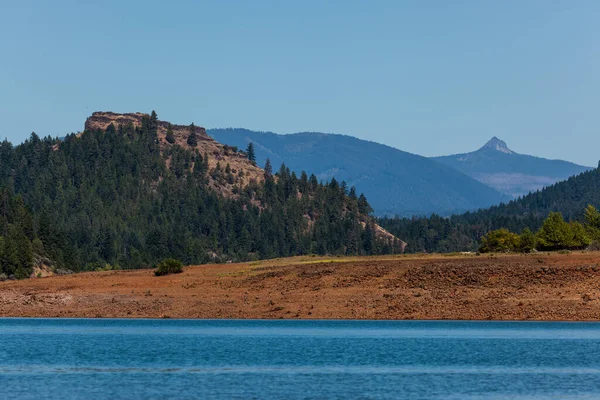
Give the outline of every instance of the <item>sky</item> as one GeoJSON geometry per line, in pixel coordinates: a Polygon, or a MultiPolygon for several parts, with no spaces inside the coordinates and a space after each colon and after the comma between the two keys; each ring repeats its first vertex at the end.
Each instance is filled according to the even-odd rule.
{"type": "Polygon", "coordinates": [[[208,128],[237,127],[282,133],[309,131],[348,134],[426,156],[453,154],[476,150],[494,135],[504,140],[513,151],[597,166],[600,155],[600,0],[546,0],[300,1],[58,1],[0,0],[0,136],[18,144],[34,131],[40,135],[60,136],[82,130],[85,119],[94,111],[136,112],[156,110],[160,119],[180,124],[194,123],[208,128]]]}

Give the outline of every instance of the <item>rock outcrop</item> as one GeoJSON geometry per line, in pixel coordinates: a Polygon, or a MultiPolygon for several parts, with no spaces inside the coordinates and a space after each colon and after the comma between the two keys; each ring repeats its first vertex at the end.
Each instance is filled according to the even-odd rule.
{"type": "MultiPolygon", "coordinates": [[[[245,186],[253,180],[260,182],[265,178],[263,170],[248,160],[245,154],[229,146],[224,145],[216,141],[207,134],[205,128],[196,125],[197,146],[194,148],[204,155],[208,155],[209,168],[214,169],[218,162],[223,169],[229,163],[230,168],[238,172],[241,186],[245,186]]],[[[99,129],[104,130],[112,123],[117,129],[120,125],[125,126],[131,124],[135,127],[142,125],[143,118],[150,115],[143,113],[128,113],[122,114],[111,112],[95,112],[85,121],[85,130],[94,130],[99,129]]],[[[191,148],[187,143],[187,139],[190,133],[190,126],[171,124],[175,143],[171,144],[166,140],[167,129],[170,122],[158,120],[157,136],[162,148],[169,146],[176,145],[186,148],[191,148]]],[[[224,194],[231,194],[231,188],[218,186],[213,187],[224,194]]]]}

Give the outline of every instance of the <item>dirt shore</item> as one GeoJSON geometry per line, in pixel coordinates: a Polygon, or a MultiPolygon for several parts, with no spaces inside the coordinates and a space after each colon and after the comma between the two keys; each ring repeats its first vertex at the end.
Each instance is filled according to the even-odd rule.
{"type": "Polygon", "coordinates": [[[568,254],[503,255],[499,256],[409,256],[324,259],[307,257],[238,264],[190,266],[182,274],[155,277],[152,270],[95,272],[17,281],[0,282],[0,317],[206,318],[313,319],[417,319],[510,320],[600,320],[600,253],[573,253],[568,254]]]}

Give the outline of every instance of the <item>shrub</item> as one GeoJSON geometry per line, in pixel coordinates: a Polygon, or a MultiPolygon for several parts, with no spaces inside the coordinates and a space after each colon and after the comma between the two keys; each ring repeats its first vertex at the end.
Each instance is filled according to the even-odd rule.
{"type": "Polygon", "coordinates": [[[481,245],[479,251],[483,253],[488,252],[507,252],[514,251],[518,248],[519,242],[519,236],[510,232],[506,229],[498,229],[487,233],[483,238],[482,236],[481,245]]]}
{"type": "Polygon", "coordinates": [[[529,253],[533,251],[536,247],[536,240],[535,236],[532,231],[528,228],[524,228],[519,238],[519,251],[525,253],[529,253]]]}
{"type": "Polygon", "coordinates": [[[180,260],[170,259],[165,259],[158,265],[155,271],[155,276],[161,276],[170,274],[183,273],[183,265],[180,260]]]}

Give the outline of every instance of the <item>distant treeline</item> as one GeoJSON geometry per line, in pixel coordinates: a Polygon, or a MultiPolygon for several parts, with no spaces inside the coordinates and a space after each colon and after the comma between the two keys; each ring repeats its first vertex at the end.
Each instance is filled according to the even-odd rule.
{"type": "Polygon", "coordinates": [[[520,235],[503,228],[489,232],[481,239],[480,252],[529,252],[533,250],[548,250],[583,249],[595,242],[594,248],[598,249],[600,242],[600,213],[595,207],[588,205],[585,210],[583,223],[576,221],[565,222],[561,213],[552,211],[535,234],[528,228],[523,229],[520,235]]]}
{"type": "Polygon", "coordinates": [[[565,220],[584,222],[583,210],[589,205],[600,205],[600,173],[598,169],[593,169],[508,203],[491,207],[487,209],[444,218],[435,214],[427,217],[399,218],[401,217],[377,219],[380,225],[407,243],[406,252],[436,252],[475,251],[479,248],[482,238],[487,232],[502,229],[514,232],[520,232],[527,227],[533,233],[539,229],[551,212],[560,212],[565,220]]]}

